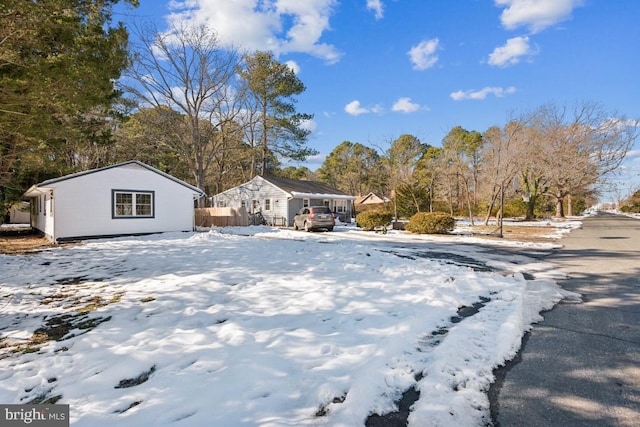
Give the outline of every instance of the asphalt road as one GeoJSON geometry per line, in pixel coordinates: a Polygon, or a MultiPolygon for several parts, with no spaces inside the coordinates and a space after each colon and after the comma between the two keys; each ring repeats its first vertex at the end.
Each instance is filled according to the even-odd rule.
{"type": "Polygon", "coordinates": [[[496,384],[492,399],[492,409],[495,427],[521,426],[530,427],[545,426],[640,426],[640,220],[617,216],[602,214],[583,220],[583,228],[572,232],[560,242],[565,246],[547,257],[568,277],[558,283],[564,288],[582,294],[583,304],[560,304],[544,315],[544,321],[536,325],[524,342],[523,348],[517,358],[505,368],[496,384]]]}

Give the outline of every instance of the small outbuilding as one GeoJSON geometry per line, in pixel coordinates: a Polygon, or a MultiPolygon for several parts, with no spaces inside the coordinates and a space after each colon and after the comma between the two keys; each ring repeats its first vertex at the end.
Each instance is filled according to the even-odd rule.
{"type": "Polygon", "coordinates": [[[305,206],[327,206],[334,212],[339,221],[350,223],[354,197],[321,182],[294,180],[285,178],[257,176],[247,182],[218,194],[212,197],[212,206],[221,208],[226,207],[234,208],[245,207],[251,215],[260,213],[269,224],[279,226],[292,226],[294,215],[305,206]]]}
{"type": "Polygon", "coordinates": [[[4,222],[8,224],[29,224],[30,220],[30,207],[28,202],[23,201],[19,201],[11,205],[9,208],[4,222]]]}
{"type": "Polygon", "coordinates": [[[139,161],[129,161],[123,163],[73,174],[45,181],[31,187],[23,196],[31,202],[31,226],[55,242],[127,235],[136,235],[175,231],[192,231],[194,227],[194,201],[205,195],[200,189],[139,161]]]}

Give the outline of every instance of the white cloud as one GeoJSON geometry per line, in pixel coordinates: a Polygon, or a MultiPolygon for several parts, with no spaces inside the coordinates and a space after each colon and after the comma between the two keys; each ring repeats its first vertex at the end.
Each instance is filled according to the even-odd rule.
{"type": "Polygon", "coordinates": [[[260,0],[176,0],[169,3],[171,14],[166,17],[168,21],[175,24],[184,23],[191,25],[207,25],[217,31],[223,43],[249,50],[272,50],[276,55],[294,52],[305,53],[324,59],[328,64],[340,61],[341,53],[332,45],[320,42],[323,33],[330,29],[329,19],[333,14],[336,0],[275,0],[267,2],[260,0]]]}
{"type": "Polygon", "coordinates": [[[420,109],[420,105],[415,103],[411,102],[411,98],[407,97],[401,97],[394,103],[392,107],[392,111],[398,112],[409,113],[414,112],[420,109]]]}
{"type": "Polygon", "coordinates": [[[348,114],[355,116],[368,113],[369,111],[368,109],[361,107],[360,101],[356,100],[354,100],[346,105],[344,109],[348,114]]]}
{"type": "Polygon", "coordinates": [[[583,0],[495,0],[496,6],[505,8],[501,15],[501,21],[503,26],[507,29],[515,29],[521,27],[527,27],[532,33],[536,33],[559,22],[570,19],[573,9],[583,5],[583,0]]]}
{"type": "Polygon", "coordinates": [[[287,61],[285,63],[297,76],[300,72],[300,67],[295,61],[291,60],[287,61]]]}
{"type": "Polygon", "coordinates": [[[495,87],[486,87],[478,91],[473,90],[463,91],[461,90],[450,94],[450,97],[454,100],[458,101],[463,100],[484,100],[490,93],[497,97],[502,97],[508,94],[512,94],[516,92],[516,88],[512,86],[507,88],[495,87]]]}
{"type": "Polygon", "coordinates": [[[372,107],[362,107],[360,101],[354,100],[349,103],[344,107],[344,111],[351,115],[356,116],[364,114],[372,113],[381,114],[384,110],[382,106],[378,104],[372,107]]]}
{"type": "Polygon", "coordinates": [[[308,156],[305,161],[306,164],[322,165],[326,159],[328,154],[324,154],[320,153],[320,154],[312,156],[308,156]]]}
{"type": "Polygon", "coordinates": [[[377,104],[375,105],[369,109],[371,113],[377,114],[381,114],[384,113],[384,109],[381,104],[377,104]]]}
{"type": "Polygon", "coordinates": [[[384,14],[384,7],[381,0],[367,0],[367,9],[373,11],[375,15],[376,20],[379,20],[383,18],[384,14]]]}
{"type": "Polygon", "coordinates": [[[432,67],[438,61],[438,57],[436,53],[439,47],[439,38],[435,38],[430,40],[425,40],[414,46],[409,50],[408,54],[413,65],[413,70],[424,70],[432,67]]]}
{"type": "Polygon", "coordinates": [[[305,130],[307,130],[311,133],[315,132],[317,128],[317,123],[312,119],[308,120],[305,120],[301,122],[300,127],[305,130]]]}
{"type": "Polygon", "coordinates": [[[498,47],[490,54],[488,63],[493,66],[504,67],[517,64],[523,56],[531,56],[537,54],[537,50],[533,50],[530,46],[529,41],[529,37],[516,37],[508,40],[504,46],[498,47]]]}

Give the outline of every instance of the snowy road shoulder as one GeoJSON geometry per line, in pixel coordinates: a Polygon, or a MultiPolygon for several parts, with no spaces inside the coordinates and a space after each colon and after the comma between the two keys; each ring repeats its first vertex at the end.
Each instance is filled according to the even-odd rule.
{"type": "MultiPolygon", "coordinates": [[[[495,262],[511,274],[487,271],[422,257],[397,256],[345,233],[308,234],[262,229],[244,236],[226,232],[163,235],[98,241],[27,256],[0,256],[0,332],[2,337],[0,403],[21,403],[56,400],[70,405],[73,426],[208,425],[242,426],[363,425],[368,416],[396,411],[396,401],[412,386],[421,393],[409,417],[409,425],[483,425],[489,418],[489,404],[485,393],[493,379],[492,370],[516,354],[522,335],[540,315],[565,296],[553,280],[542,275],[550,266],[524,255],[511,265],[503,258],[495,262]],[[33,341],[33,332],[57,318],[67,321],[56,340],[33,341]],[[477,307],[460,317],[461,308],[477,307]],[[531,274],[535,280],[525,280],[523,273],[531,274]]],[[[471,257],[469,247],[448,249],[471,257]]],[[[488,263],[490,255],[477,253],[488,263]]]]}

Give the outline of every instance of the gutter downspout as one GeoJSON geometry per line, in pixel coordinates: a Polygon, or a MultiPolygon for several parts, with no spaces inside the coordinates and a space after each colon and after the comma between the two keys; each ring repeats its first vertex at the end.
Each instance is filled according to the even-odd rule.
{"type": "Polygon", "coordinates": [[[200,199],[207,196],[204,192],[200,192],[202,193],[194,193],[193,196],[193,204],[192,225],[192,231],[194,232],[196,231],[195,212],[196,206],[195,208],[196,203],[195,202],[200,199]]]}

